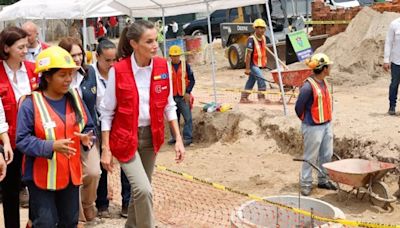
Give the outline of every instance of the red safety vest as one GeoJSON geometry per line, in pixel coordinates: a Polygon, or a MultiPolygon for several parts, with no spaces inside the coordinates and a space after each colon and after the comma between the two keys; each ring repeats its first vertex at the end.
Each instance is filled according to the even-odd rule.
{"type": "Polygon", "coordinates": [[[41,51],[42,51],[49,47],[50,46],[46,43],[42,42],[40,42],[41,47],[41,51]]]}
{"type": "Polygon", "coordinates": [[[34,110],[34,132],[36,137],[40,139],[53,141],[62,139],[70,138],[75,142],[69,146],[76,149],[76,154],[68,158],[64,154],[54,151],[52,159],[50,159],[39,157],[34,158],[33,169],[33,177],[35,185],[41,189],[50,190],[60,190],[66,188],[71,181],[75,186],[82,184],[82,170],[80,156],[80,141],[79,137],[75,136],[73,132],[82,132],[87,122],[87,115],[79,95],[76,90],[71,90],[73,99],[77,102],[79,111],[84,118],[78,123],[76,123],[75,113],[70,102],[67,101],[65,123],[49,104],[42,94],[41,92],[32,92],[32,98],[34,110]]]}
{"type": "Polygon", "coordinates": [[[324,80],[324,87],[323,87],[311,77],[310,77],[306,79],[310,84],[312,88],[313,92],[313,100],[314,98],[311,108],[311,113],[313,121],[317,124],[321,124],[332,120],[332,101],[330,92],[328,88],[328,85],[326,80],[324,80]]]}
{"type": "MultiPolygon", "coordinates": [[[[138,129],[139,107],[139,97],[134,75],[132,70],[131,59],[132,58],[128,57],[123,59],[114,65],[115,70],[116,90],[116,99],[117,103],[110,133],[110,148],[112,153],[119,161],[124,162],[131,160],[134,156],[138,146],[138,129]]],[[[170,87],[167,62],[164,58],[153,57],[153,69],[151,77],[150,92],[150,112],[152,139],[154,151],[156,154],[164,142],[164,110],[168,102],[170,87]]]]}
{"type": "Polygon", "coordinates": [[[186,92],[186,89],[189,85],[189,81],[187,72],[186,67],[186,62],[183,60],[181,60],[181,64],[180,62],[177,72],[175,69],[175,67],[173,67],[172,63],[169,63],[170,69],[171,74],[172,72],[173,93],[173,96],[184,96],[186,92]]]}
{"type": "Polygon", "coordinates": [[[254,44],[253,51],[253,64],[259,67],[264,68],[266,67],[267,63],[267,57],[266,48],[267,44],[266,43],[266,39],[264,35],[262,37],[262,41],[258,41],[260,40],[255,36],[257,35],[251,35],[253,36],[249,36],[253,39],[253,46],[254,44]]]}
{"type": "MultiPolygon", "coordinates": [[[[9,128],[8,132],[12,148],[15,149],[16,143],[15,145],[16,135],[17,118],[18,106],[18,102],[15,98],[15,94],[6,72],[2,61],[0,61],[0,95],[4,108],[6,118],[9,128]]],[[[34,63],[23,61],[24,64],[27,71],[27,75],[29,79],[31,90],[35,90],[38,86],[38,76],[34,72],[34,67],[35,69],[34,63]]]]}

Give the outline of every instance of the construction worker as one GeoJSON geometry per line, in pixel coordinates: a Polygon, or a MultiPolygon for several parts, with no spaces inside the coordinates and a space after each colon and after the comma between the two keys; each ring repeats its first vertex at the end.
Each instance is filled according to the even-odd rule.
{"type": "Polygon", "coordinates": [[[29,93],[37,87],[38,76],[34,72],[34,64],[25,60],[25,56],[27,52],[28,40],[28,35],[23,29],[12,26],[4,29],[0,34],[0,67],[0,95],[3,103],[6,119],[9,126],[8,132],[10,140],[11,146],[14,152],[14,159],[7,167],[7,175],[1,184],[2,185],[3,207],[4,219],[6,228],[20,227],[20,216],[19,209],[20,203],[19,194],[21,187],[21,175],[22,153],[15,149],[15,132],[17,125],[18,102],[21,97],[29,93]]]}
{"type": "Polygon", "coordinates": [[[24,180],[27,184],[30,195],[30,217],[33,227],[76,227],[78,223],[79,201],[79,187],[82,183],[82,170],[80,158],[80,145],[90,148],[93,144],[93,133],[94,127],[88,111],[77,91],[69,88],[72,78],[72,73],[77,67],[69,53],[60,47],[54,46],[48,48],[40,53],[37,58],[35,72],[42,74],[38,90],[33,92],[22,101],[18,115],[17,141],[17,148],[25,153],[24,180]]]}
{"type": "MultiPolygon", "coordinates": [[[[77,89],[78,93],[89,110],[89,114],[96,124],[98,120],[98,115],[96,106],[97,92],[97,83],[96,74],[88,74],[89,68],[83,61],[85,58],[81,40],[74,37],[65,37],[59,42],[59,46],[69,52],[78,68],[73,71],[72,81],[69,86],[73,89],[77,89]]],[[[96,223],[97,212],[95,205],[95,201],[97,197],[97,190],[101,172],[100,163],[100,158],[99,145],[95,144],[96,145],[90,149],[92,150],[81,153],[81,159],[83,170],[83,184],[80,190],[81,199],[79,221],[79,227],[83,226],[84,223],[89,222],[96,223]]],[[[100,134],[100,131],[95,133],[100,134]]]]}
{"type": "Polygon", "coordinates": [[[169,77],[167,63],[165,59],[156,56],[158,51],[157,32],[152,21],[138,20],[122,33],[119,42],[118,56],[124,57],[110,69],[108,83],[103,101],[100,106],[102,134],[102,150],[101,161],[104,168],[108,171],[112,171],[113,157],[117,158],[130,183],[132,192],[128,212],[128,216],[125,227],[155,227],[155,223],[153,209],[151,181],[157,153],[164,141],[164,114],[167,119],[176,139],[175,148],[176,154],[175,158],[176,162],[181,162],[184,158],[185,150],[177,121],[176,108],[171,91],[171,81],[169,77]]]}
{"type": "MultiPolygon", "coordinates": [[[[332,119],[332,101],[327,82],[325,78],[329,76],[332,63],[327,55],[320,53],[314,55],[305,62],[313,70],[314,74],[307,79],[301,88],[299,96],[295,106],[295,110],[297,115],[302,121],[301,129],[303,134],[304,142],[304,159],[316,164],[318,160],[318,167],[326,174],[326,170],[321,165],[330,161],[333,154],[333,137],[331,121],[332,119]]],[[[301,177],[301,194],[307,196],[311,194],[312,186],[312,168],[308,163],[304,162],[302,166],[301,177]]],[[[318,188],[333,190],[337,189],[323,174],[318,174],[318,188]]]]}
{"type": "MultiPolygon", "coordinates": [[[[108,73],[110,69],[116,61],[116,45],[108,39],[101,39],[97,47],[96,54],[97,62],[90,66],[89,69],[88,74],[95,74],[97,81],[97,87],[96,108],[99,114],[100,112],[99,106],[102,100],[103,100],[108,80],[108,73]]],[[[108,177],[107,179],[108,171],[102,168],[101,176],[99,182],[97,193],[96,206],[98,210],[98,217],[103,218],[110,218],[111,216],[109,209],[109,201],[108,197],[109,193],[108,184],[108,177]]],[[[126,218],[128,215],[128,207],[130,199],[130,195],[131,191],[129,182],[125,174],[121,168],[121,191],[122,201],[121,216],[126,218]]],[[[99,134],[101,131],[100,122],[97,127],[99,134]]]]}
{"type": "MultiPolygon", "coordinates": [[[[267,50],[265,33],[267,26],[264,20],[259,18],[253,22],[253,26],[255,33],[248,38],[247,44],[245,61],[246,65],[245,74],[248,75],[248,79],[245,85],[245,90],[252,90],[257,81],[258,91],[262,92],[266,92],[266,85],[264,76],[261,69],[267,67],[267,50]]],[[[241,96],[240,103],[252,103],[248,98],[250,94],[249,92],[242,92],[241,96]]],[[[258,98],[259,102],[264,103],[268,103],[269,101],[265,99],[265,94],[259,93],[258,98]]]]}
{"type": "MultiPolygon", "coordinates": [[[[178,126],[180,123],[180,114],[182,114],[184,119],[183,138],[184,142],[184,146],[189,146],[192,142],[192,130],[193,126],[192,121],[192,115],[190,105],[191,92],[193,88],[195,83],[195,79],[192,71],[190,65],[186,62],[184,58],[181,58],[182,52],[181,48],[176,45],[172,45],[169,50],[169,55],[171,60],[169,63],[169,71],[172,76],[173,97],[177,107],[178,126]]],[[[173,138],[167,142],[171,145],[177,141],[173,138]]]]}
{"type": "Polygon", "coordinates": [[[391,82],[389,88],[389,106],[388,115],[396,115],[396,107],[397,101],[398,89],[400,82],[400,42],[399,38],[400,24],[400,18],[397,18],[390,23],[389,29],[386,37],[384,49],[384,63],[383,67],[386,72],[391,71],[391,82]]]}
{"type": "Polygon", "coordinates": [[[27,21],[22,25],[22,29],[28,34],[28,51],[26,55],[26,60],[27,60],[34,63],[38,54],[43,50],[50,46],[49,45],[43,42],[39,41],[38,36],[38,28],[36,24],[31,21],[27,21]]]}

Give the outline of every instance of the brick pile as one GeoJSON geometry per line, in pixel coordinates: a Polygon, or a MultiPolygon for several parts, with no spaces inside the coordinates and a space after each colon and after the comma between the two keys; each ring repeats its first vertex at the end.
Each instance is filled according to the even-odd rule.
{"type": "MultiPolygon", "coordinates": [[[[332,8],[321,1],[313,1],[312,4],[312,21],[338,21],[351,20],[361,11],[363,7],[355,7],[344,9],[345,8],[330,9],[332,8]]],[[[333,24],[319,25],[315,24],[312,31],[311,35],[317,35],[328,34],[331,36],[337,34],[346,30],[348,24],[333,24]]],[[[400,0],[394,0],[390,2],[375,3],[371,8],[381,13],[385,12],[395,12],[400,13],[400,0]]]]}

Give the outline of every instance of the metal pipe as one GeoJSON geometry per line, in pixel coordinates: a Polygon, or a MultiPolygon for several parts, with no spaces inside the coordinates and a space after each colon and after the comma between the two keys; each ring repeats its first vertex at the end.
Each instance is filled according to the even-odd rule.
{"type": "Polygon", "coordinates": [[[163,51],[164,53],[163,54],[165,59],[167,56],[166,43],[166,39],[165,24],[165,10],[166,9],[162,8],[162,24],[163,24],[162,28],[163,38],[164,36],[163,41],[164,50],[163,51]]]}
{"type": "Polygon", "coordinates": [[[213,49],[212,40],[211,19],[210,21],[210,7],[208,1],[206,1],[207,7],[207,15],[208,29],[208,33],[210,49],[212,66],[212,74],[213,86],[214,100],[215,104],[217,104],[216,89],[216,84],[215,73],[216,75],[215,68],[215,61],[213,49]]]}
{"type": "Polygon", "coordinates": [[[284,114],[285,116],[288,115],[287,111],[287,107],[283,85],[282,79],[281,68],[279,64],[279,60],[276,46],[274,34],[272,25],[271,16],[270,14],[268,0],[266,0],[266,7],[268,19],[269,28],[271,33],[271,40],[274,52],[275,61],[276,63],[279,81],[279,84],[281,92],[281,96],[283,103],[284,110],[284,114]]]}

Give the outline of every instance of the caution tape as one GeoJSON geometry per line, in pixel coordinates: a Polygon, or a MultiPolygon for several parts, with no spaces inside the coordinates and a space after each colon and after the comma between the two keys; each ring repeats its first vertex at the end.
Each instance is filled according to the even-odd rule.
{"type": "MultiPolygon", "coordinates": [[[[242,92],[254,94],[263,94],[267,95],[270,94],[277,95],[281,95],[282,93],[278,91],[273,91],[269,90],[263,91],[250,90],[246,90],[235,88],[216,88],[217,91],[233,92],[238,93],[242,93],[242,92]]],[[[286,97],[287,96],[290,96],[297,97],[298,93],[290,92],[285,92],[286,97]]],[[[197,88],[209,90],[213,90],[212,89],[205,87],[195,87],[197,88]]]]}
{"type": "Polygon", "coordinates": [[[332,21],[334,20],[324,21],[314,21],[310,20],[312,21],[304,21],[305,24],[317,25],[334,24],[348,24],[352,21],[348,20],[338,20],[332,21]]]}
{"type": "Polygon", "coordinates": [[[256,195],[250,194],[225,186],[221,184],[208,181],[182,172],[176,171],[160,165],[156,165],[156,169],[163,171],[167,171],[181,176],[187,179],[193,181],[197,181],[209,185],[218,190],[226,191],[244,196],[257,201],[261,201],[266,203],[272,205],[292,211],[292,212],[306,216],[322,222],[333,223],[345,225],[355,227],[378,228],[400,228],[400,225],[394,225],[378,223],[355,221],[343,219],[332,219],[314,215],[311,212],[290,206],[268,200],[256,195]]]}

